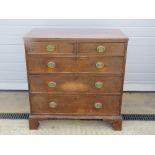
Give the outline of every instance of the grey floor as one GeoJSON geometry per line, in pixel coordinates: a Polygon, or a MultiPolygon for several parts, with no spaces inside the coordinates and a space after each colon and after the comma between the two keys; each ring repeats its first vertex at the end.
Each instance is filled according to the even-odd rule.
{"type": "MultiPolygon", "coordinates": [[[[113,131],[109,123],[104,122],[99,120],[55,120],[41,121],[40,126],[38,130],[29,130],[28,127],[28,121],[26,120],[0,120],[0,134],[91,134],[95,135],[106,134],[155,134],[155,121],[123,121],[123,130],[121,131],[113,131]]],[[[147,92],[147,93],[142,92],[140,93],[124,93],[123,96],[122,113],[125,114],[155,114],[155,93],[151,93],[147,92]]],[[[29,108],[28,93],[25,91],[1,91],[0,94],[0,112],[29,112],[29,108]]]]}

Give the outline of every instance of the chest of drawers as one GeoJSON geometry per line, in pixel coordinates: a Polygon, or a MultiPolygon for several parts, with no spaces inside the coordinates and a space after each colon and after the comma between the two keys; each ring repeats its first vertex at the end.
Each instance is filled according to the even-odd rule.
{"type": "Polygon", "coordinates": [[[112,123],[113,128],[120,131],[122,127],[121,110],[123,87],[127,45],[128,39],[123,33],[118,30],[102,29],[34,29],[24,37],[27,69],[30,105],[29,128],[32,129],[37,129],[39,125],[39,121],[46,119],[99,119],[106,120],[112,123]]]}

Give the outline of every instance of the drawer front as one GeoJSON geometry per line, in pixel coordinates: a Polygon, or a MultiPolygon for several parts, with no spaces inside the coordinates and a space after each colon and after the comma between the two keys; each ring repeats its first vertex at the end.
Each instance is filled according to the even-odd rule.
{"type": "Polygon", "coordinates": [[[74,41],[44,41],[46,42],[40,41],[42,42],[29,42],[28,47],[29,45],[29,51],[27,52],[32,53],[42,53],[57,54],[71,54],[75,53],[76,49],[75,50],[76,45],[74,41]]]}
{"type": "Polygon", "coordinates": [[[100,76],[91,76],[83,75],[79,76],[73,75],[49,75],[30,75],[29,77],[30,87],[30,91],[33,92],[42,92],[61,93],[120,93],[122,88],[122,77],[118,77],[106,76],[108,77],[100,76]]]}
{"type": "Polygon", "coordinates": [[[68,72],[83,72],[87,73],[91,72],[100,73],[122,73],[123,71],[123,57],[76,57],[54,57],[47,55],[36,55],[32,54],[34,55],[28,55],[28,68],[30,73],[45,73],[68,72]]]}
{"type": "Polygon", "coordinates": [[[124,56],[124,44],[122,43],[79,43],[79,54],[83,54],[83,55],[87,54],[91,54],[107,56],[124,56]]]}
{"type": "Polygon", "coordinates": [[[120,112],[120,96],[110,96],[90,95],[80,95],[82,96],[76,95],[55,95],[31,94],[31,112],[34,114],[64,114],[83,115],[118,115],[120,112]]]}

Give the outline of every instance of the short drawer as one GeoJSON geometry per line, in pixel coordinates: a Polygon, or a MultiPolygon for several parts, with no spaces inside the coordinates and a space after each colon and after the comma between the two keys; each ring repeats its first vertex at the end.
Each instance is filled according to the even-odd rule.
{"type": "Polygon", "coordinates": [[[46,53],[53,54],[72,54],[76,52],[76,48],[75,50],[76,45],[75,43],[77,42],[73,41],[41,41],[39,42],[29,42],[28,45],[29,48],[28,53],[44,53],[48,54],[46,53]]]}
{"type": "Polygon", "coordinates": [[[65,72],[63,73],[70,72],[83,72],[87,73],[91,72],[100,73],[123,73],[124,59],[123,57],[53,57],[49,55],[37,55],[31,54],[33,55],[28,55],[28,69],[30,73],[50,73],[65,72]]]}
{"type": "Polygon", "coordinates": [[[82,55],[89,54],[93,54],[103,56],[123,56],[125,55],[124,50],[125,52],[124,47],[124,43],[104,43],[100,42],[94,43],[88,43],[83,42],[79,43],[79,49],[78,53],[82,55]]]}
{"type": "Polygon", "coordinates": [[[119,96],[110,96],[90,95],[57,95],[37,94],[32,94],[30,95],[31,99],[31,110],[32,114],[63,114],[82,115],[116,115],[120,114],[120,107],[121,97],[119,96]]]}
{"type": "Polygon", "coordinates": [[[122,77],[104,76],[100,76],[76,75],[52,75],[30,75],[29,77],[30,87],[30,91],[33,92],[41,92],[60,93],[120,93],[122,88],[122,77]]]}

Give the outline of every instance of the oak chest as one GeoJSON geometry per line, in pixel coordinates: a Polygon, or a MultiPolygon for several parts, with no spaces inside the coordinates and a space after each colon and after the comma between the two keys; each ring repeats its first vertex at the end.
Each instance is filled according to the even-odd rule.
{"type": "Polygon", "coordinates": [[[128,39],[120,30],[100,29],[34,29],[24,37],[28,80],[30,105],[29,128],[32,129],[37,129],[39,125],[40,120],[56,118],[63,119],[102,119],[111,122],[114,129],[117,130],[121,130],[122,126],[121,110],[123,87],[124,76],[127,45],[128,39]]]}

